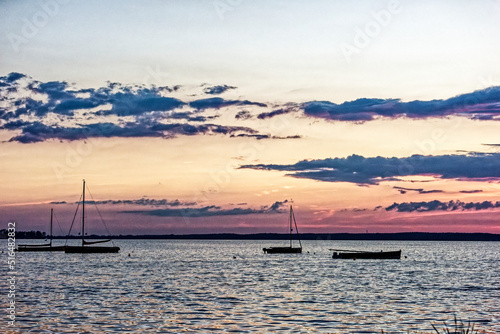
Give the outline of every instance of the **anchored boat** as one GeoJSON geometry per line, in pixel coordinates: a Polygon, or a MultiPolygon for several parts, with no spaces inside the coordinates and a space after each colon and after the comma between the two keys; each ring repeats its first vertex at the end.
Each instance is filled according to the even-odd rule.
{"type": "Polygon", "coordinates": [[[18,245],[18,247],[15,251],[22,252],[31,252],[52,251],[62,251],[66,250],[64,245],[60,246],[53,246],[52,243],[52,236],[53,214],[53,209],[51,209],[50,230],[49,239],[49,243],[36,245],[28,244],[24,245],[22,244],[18,245]]]}
{"type": "MultiPolygon", "coordinates": [[[[85,180],[83,180],[82,206],[82,219],[81,234],[82,238],[81,242],[81,246],[65,246],[65,253],[115,253],[119,252],[120,248],[116,246],[90,246],[90,245],[112,241],[111,239],[94,241],[87,241],[84,239],[85,233],[85,191],[86,187],[85,180]]],[[[77,211],[78,213],[78,206],[77,211]]],[[[76,218],[76,211],[75,216],[76,218]]]]}
{"type": "Polygon", "coordinates": [[[401,259],[401,250],[395,251],[383,251],[377,252],[367,251],[345,250],[333,249],[329,249],[334,252],[331,258],[338,259],[401,259]]]}
{"type": "Polygon", "coordinates": [[[274,254],[281,253],[302,253],[302,247],[298,230],[297,225],[293,211],[292,206],[290,206],[289,228],[290,232],[290,244],[289,246],[279,247],[275,247],[263,248],[264,253],[274,254]],[[293,247],[293,230],[292,219],[295,226],[297,237],[299,243],[299,247],[293,247]]]}

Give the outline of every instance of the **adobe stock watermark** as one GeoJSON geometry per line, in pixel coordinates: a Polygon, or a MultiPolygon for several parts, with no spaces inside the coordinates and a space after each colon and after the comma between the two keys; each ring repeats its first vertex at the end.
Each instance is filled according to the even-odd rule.
{"type": "Polygon", "coordinates": [[[369,21],[362,27],[357,26],[354,31],[355,32],[352,43],[341,43],[340,48],[348,64],[352,61],[352,57],[360,53],[369,46],[374,39],[380,35],[384,28],[388,26],[392,21],[394,16],[401,12],[402,10],[399,0],[391,0],[386,9],[370,12],[372,19],[369,21]]]}
{"type": "MultiPolygon", "coordinates": [[[[457,129],[464,123],[464,116],[453,117],[453,122],[451,126],[447,127],[446,129],[438,128],[433,129],[429,138],[419,141],[415,141],[415,144],[419,149],[422,154],[429,154],[448,141],[447,133],[457,129]]],[[[472,93],[467,98],[452,106],[451,109],[458,110],[463,110],[468,107],[477,105],[482,103],[488,91],[488,89],[494,86],[494,79],[490,76],[486,78],[481,76],[478,80],[479,84],[479,89],[472,93]]]]}
{"type": "MultiPolygon", "coordinates": [[[[451,119],[451,124],[445,128],[437,127],[432,130],[427,138],[420,140],[415,140],[414,143],[418,149],[419,155],[415,155],[416,159],[410,161],[404,159],[399,168],[400,175],[411,175],[416,169],[416,164],[420,163],[424,156],[429,155],[443,147],[445,143],[449,141],[451,132],[458,130],[463,124],[467,118],[462,115],[460,116],[456,116],[451,119]]],[[[464,110],[468,107],[481,104],[488,93],[488,89],[495,86],[495,82],[491,76],[487,77],[479,77],[478,81],[479,85],[478,89],[473,93],[468,95],[466,99],[461,100],[449,108],[453,110],[464,110]]],[[[495,150],[497,146],[488,146],[486,150],[491,152],[495,150]]]]}
{"type": "Polygon", "coordinates": [[[226,13],[232,11],[237,7],[243,3],[243,0],[214,0],[213,3],[214,8],[220,20],[224,20],[226,13]]]}
{"type": "Polygon", "coordinates": [[[165,83],[169,75],[169,72],[162,71],[159,66],[157,63],[154,69],[150,66],[146,66],[145,70],[147,74],[143,77],[143,84],[148,85],[152,84],[156,84],[161,85],[165,83]]]}
{"type": "Polygon", "coordinates": [[[16,315],[16,302],[15,298],[16,294],[16,277],[17,273],[15,263],[16,265],[16,256],[15,249],[16,237],[15,239],[16,231],[16,222],[8,222],[7,229],[7,235],[8,239],[7,248],[7,264],[6,277],[8,286],[7,293],[7,304],[6,308],[7,318],[7,327],[15,327],[16,315]]]}
{"type": "Polygon", "coordinates": [[[60,7],[70,2],[70,0],[45,0],[39,4],[39,9],[29,18],[25,17],[21,19],[22,23],[21,29],[18,33],[10,32],[6,34],[9,41],[15,53],[19,53],[22,47],[29,43],[50,21],[53,18],[59,14],[60,7]]]}
{"type": "Polygon", "coordinates": [[[92,133],[84,128],[84,132],[88,132],[86,136],[76,141],[74,145],[69,144],[66,149],[65,158],[63,163],[56,161],[52,162],[51,166],[54,173],[59,182],[63,181],[65,176],[69,174],[83,163],[85,157],[89,157],[94,152],[95,148],[103,147],[104,145],[103,141],[105,130],[99,129],[96,133],[92,133]]]}

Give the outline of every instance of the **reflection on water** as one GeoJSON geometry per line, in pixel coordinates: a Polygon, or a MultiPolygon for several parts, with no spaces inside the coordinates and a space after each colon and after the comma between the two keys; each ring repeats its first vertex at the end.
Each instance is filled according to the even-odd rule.
{"type": "MultiPolygon", "coordinates": [[[[451,322],[455,315],[466,322],[470,320],[488,333],[500,333],[500,281],[498,259],[499,244],[484,242],[391,242],[369,241],[304,241],[305,254],[262,254],[262,248],[281,242],[257,241],[174,240],[119,240],[120,254],[17,253],[17,314],[16,331],[7,333],[142,333],[223,332],[246,333],[254,332],[345,333],[368,333],[421,331],[432,331],[431,323],[451,322]],[[328,247],[376,250],[403,250],[403,260],[332,260],[328,247]]],[[[2,270],[2,281],[7,280],[2,270]]],[[[4,298],[2,308],[7,309],[4,298]]]]}

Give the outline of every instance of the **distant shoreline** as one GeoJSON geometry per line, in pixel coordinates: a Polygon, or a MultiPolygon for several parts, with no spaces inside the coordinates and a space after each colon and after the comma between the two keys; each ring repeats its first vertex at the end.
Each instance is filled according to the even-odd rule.
{"type": "MultiPolygon", "coordinates": [[[[500,241],[500,234],[482,233],[438,233],[416,232],[403,232],[401,233],[305,233],[300,235],[301,240],[376,240],[399,241],[500,241]]],[[[85,237],[88,239],[154,239],[194,239],[217,240],[289,240],[289,234],[269,233],[241,234],[231,233],[216,233],[212,234],[189,234],[177,235],[173,234],[157,235],[113,235],[109,236],[91,235],[85,237]]],[[[16,239],[44,239],[44,237],[35,236],[29,236],[30,232],[16,232],[16,239]]],[[[82,238],[79,236],[54,236],[53,239],[77,239],[82,238]]]]}

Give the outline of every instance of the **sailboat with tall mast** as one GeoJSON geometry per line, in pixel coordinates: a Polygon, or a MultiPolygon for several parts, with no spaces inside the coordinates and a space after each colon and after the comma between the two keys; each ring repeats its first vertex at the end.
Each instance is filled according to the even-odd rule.
{"type": "Polygon", "coordinates": [[[293,210],[292,205],[290,205],[289,227],[290,241],[290,245],[288,246],[263,248],[264,253],[275,254],[283,253],[281,254],[289,253],[302,253],[302,247],[298,230],[293,210]],[[293,247],[293,226],[292,221],[294,223],[298,241],[299,243],[299,247],[293,247]]]}
{"type": "Polygon", "coordinates": [[[51,208],[50,231],[50,233],[48,237],[50,243],[35,245],[37,244],[25,244],[27,245],[20,244],[16,250],[16,251],[21,252],[31,252],[52,251],[62,251],[66,250],[64,245],[58,246],[54,246],[52,245],[53,233],[53,228],[52,230],[53,222],[53,209],[51,208]]]}
{"type": "Polygon", "coordinates": [[[94,241],[85,241],[85,197],[86,184],[84,179],[83,182],[82,205],[81,233],[81,246],[65,246],[65,253],[115,253],[119,252],[120,248],[116,246],[90,246],[94,244],[108,242],[113,240],[110,239],[94,241]]]}

